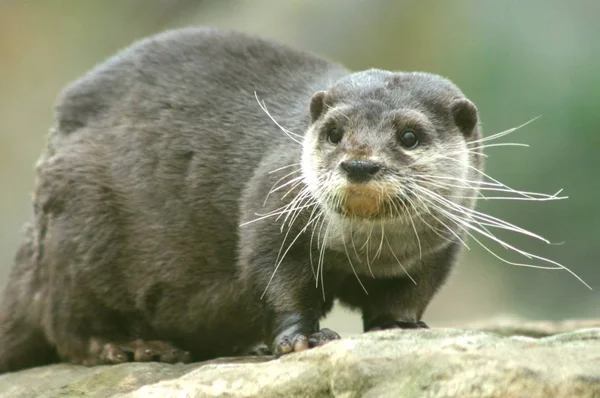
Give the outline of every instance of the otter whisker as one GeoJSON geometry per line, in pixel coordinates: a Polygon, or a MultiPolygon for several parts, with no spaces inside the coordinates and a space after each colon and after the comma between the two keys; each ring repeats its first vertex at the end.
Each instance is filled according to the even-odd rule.
{"type": "Polygon", "coordinates": [[[259,217],[266,216],[272,216],[277,215],[282,211],[286,211],[287,207],[288,209],[289,204],[285,204],[275,209],[268,211],[264,213],[256,212],[253,214],[256,216],[261,216],[259,217]]]}
{"type": "Polygon", "coordinates": [[[484,149],[498,147],[523,147],[528,148],[531,146],[528,144],[517,142],[501,142],[503,143],[482,144],[474,146],[469,146],[468,142],[466,147],[462,145],[448,145],[445,152],[445,156],[461,155],[465,153],[475,154],[480,156],[489,157],[481,151],[484,149]]]}
{"type": "Polygon", "coordinates": [[[497,143],[482,145],[471,147],[451,147],[448,149],[456,149],[456,152],[446,151],[445,154],[447,156],[460,155],[464,153],[472,154],[488,158],[489,156],[481,151],[485,149],[497,147],[522,147],[529,148],[530,146],[529,144],[513,142],[507,142],[503,143],[497,143]]]}
{"type": "Polygon", "coordinates": [[[302,206],[304,202],[315,202],[315,199],[311,196],[309,188],[305,186],[294,198],[290,203],[291,212],[288,212],[282,223],[282,229],[288,220],[295,219],[295,217],[299,212],[299,207],[302,206]]]}
{"type": "Polygon", "coordinates": [[[295,142],[301,145],[303,143],[296,138],[302,139],[303,137],[302,135],[295,133],[292,132],[286,129],[277,122],[274,118],[268,111],[264,102],[264,100],[261,104],[261,102],[258,98],[257,92],[255,91],[254,90],[254,94],[257,101],[259,105],[263,111],[287,136],[295,142]]]}
{"type": "MultiPolygon", "coordinates": [[[[289,201],[289,202],[285,207],[283,212],[279,213],[275,221],[279,221],[280,218],[285,214],[286,216],[282,222],[281,229],[282,229],[289,217],[294,214],[298,207],[310,204],[310,200],[303,204],[304,199],[306,198],[308,189],[305,187],[299,191],[293,199],[289,201]]],[[[313,202],[316,202],[313,197],[313,202]]]]}
{"type": "Polygon", "coordinates": [[[369,254],[370,252],[370,242],[372,235],[373,230],[374,228],[374,224],[371,224],[371,229],[370,227],[369,233],[364,243],[361,247],[360,250],[364,250],[366,256],[366,260],[367,266],[371,275],[374,275],[371,267],[369,254]]]}
{"type": "MultiPolygon", "coordinates": [[[[316,201],[314,202],[318,202],[318,199],[321,195],[321,193],[324,189],[323,185],[325,184],[321,181],[317,181],[317,187],[316,192],[312,193],[311,194],[310,189],[309,186],[311,185],[305,182],[307,181],[301,180],[305,185],[302,189],[292,201],[292,202],[297,199],[299,198],[297,197],[303,195],[301,196],[310,195],[316,201]]],[[[282,198],[282,199],[295,189],[295,187],[292,187],[282,198]]],[[[292,206],[291,202],[289,206],[292,206]]]]}
{"type": "Polygon", "coordinates": [[[558,196],[563,190],[562,188],[552,195],[540,193],[516,190],[512,188],[502,188],[506,185],[484,181],[480,182],[475,182],[464,179],[446,176],[413,176],[426,182],[435,180],[436,184],[444,185],[446,187],[452,187],[472,189],[483,199],[496,199],[505,198],[508,200],[519,200],[542,201],[567,199],[567,196],[558,196]],[[515,194],[524,199],[516,198],[511,196],[493,197],[486,196],[480,191],[501,192],[506,192],[515,194]],[[466,185],[454,185],[439,180],[445,180],[457,181],[466,185]],[[479,184],[483,186],[474,187],[470,184],[479,184]]]}
{"type": "MultiPolygon", "coordinates": [[[[311,269],[316,280],[318,281],[318,277],[316,273],[314,268],[313,255],[313,249],[312,251],[313,244],[313,240],[316,229],[316,228],[313,227],[312,229],[309,246],[309,256],[311,267],[311,269]]],[[[316,223],[314,224],[318,224],[320,217],[324,216],[325,212],[322,210],[317,214],[316,219],[316,223]]],[[[317,208],[316,206],[313,210],[313,213],[311,213],[311,217],[309,218],[309,222],[312,218],[312,215],[317,208]]]]}
{"type": "MultiPolygon", "coordinates": [[[[561,269],[569,273],[591,290],[592,290],[591,286],[586,283],[582,278],[568,268],[561,264],[552,260],[526,252],[511,245],[496,237],[488,231],[478,227],[473,224],[482,225],[477,221],[472,219],[468,213],[467,216],[471,219],[472,223],[449,212],[445,212],[445,215],[460,228],[477,242],[483,248],[502,261],[509,264],[518,266],[545,269],[561,269]],[[507,260],[498,255],[486,246],[481,243],[468,229],[471,229],[509,249],[530,259],[535,259],[555,265],[557,267],[541,266],[532,264],[518,263],[507,260]]],[[[440,198],[430,191],[421,187],[420,188],[422,193],[427,194],[442,204],[444,203],[440,198]]]]}
{"type": "MultiPolygon", "coordinates": [[[[472,188],[477,196],[445,195],[446,198],[467,199],[502,200],[534,201],[546,201],[566,199],[568,197],[561,197],[557,196],[560,192],[560,191],[552,195],[538,194],[532,193],[535,195],[540,195],[540,197],[534,197],[531,195],[525,197],[505,196],[486,196],[482,191],[481,193],[482,188],[476,189],[477,188],[472,188]]],[[[439,183],[435,183],[431,181],[424,181],[429,185],[435,187],[444,189],[453,187],[460,188],[467,188],[467,187],[449,184],[439,183]]],[[[494,191],[501,192],[511,192],[503,189],[497,189],[483,188],[483,190],[494,192],[494,191]]]]}
{"type": "Polygon", "coordinates": [[[279,231],[283,233],[284,228],[286,230],[286,223],[288,232],[289,231],[301,213],[303,209],[309,208],[316,205],[313,199],[307,194],[303,199],[299,200],[300,203],[293,208],[286,216],[286,219],[283,220],[279,231]],[[306,200],[307,204],[301,204],[306,200]]]}
{"type": "Polygon", "coordinates": [[[471,150],[476,149],[482,149],[496,147],[514,146],[519,147],[525,147],[527,148],[531,146],[529,144],[521,143],[516,143],[508,142],[506,143],[497,143],[484,145],[473,147],[475,148],[470,148],[471,150]]]}
{"type": "MultiPolygon", "coordinates": [[[[303,189],[303,192],[293,199],[293,202],[297,202],[299,204],[295,206],[296,210],[295,214],[291,216],[288,225],[288,230],[284,239],[284,242],[289,232],[304,208],[307,207],[301,203],[306,201],[310,205],[314,206],[312,211],[308,219],[307,224],[311,222],[313,216],[315,211],[318,208],[317,201],[314,199],[307,188],[305,192],[303,189]]],[[[285,226],[289,214],[283,222],[281,228],[282,232],[285,226]]]]}
{"type": "Polygon", "coordinates": [[[435,198],[440,202],[445,204],[453,208],[460,213],[465,215],[474,221],[476,221],[475,219],[483,220],[485,222],[493,223],[495,227],[520,233],[542,241],[546,243],[550,243],[548,240],[536,234],[531,232],[505,221],[487,214],[471,209],[465,207],[459,204],[449,200],[438,194],[423,187],[419,187],[423,192],[435,198]]]}
{"type": "MultiPolygon", "coordinates": [[[[429,212],[428,214],[438,222],[442,226],[448,230],[459,241],[467,250],[471,250],[470,249],[469,245],[451,228],[433,213],[429,212]]],[[[435,203],[427,199],[420,196],[416,196],[423,206],[425,206],[428,210],[429,208],[425,202],[426,201],[432,206],[437,209],[439,213],[443,215],[445,212],[445,210],[441,208],[435,203]]],[[[434,227],[426,221],[421,217],[419,216],[422,222],[426,224],[434,233],[444,240],[450,243],[453,242],[447,237],[442,235],[437,228],[434,227]]]]}
{"type": "MultiPolygon", "coordinates": [[[[315,199],[310,194],[308,188],[304,189],[290,202],[291,210],[284,220],[280,229],[282,233],[289,215],[295,213],[290,220],[287,231],[282,241],[276,260],[276,264],[279,264],[283,259],[292,246],[302,233],[306,231],[311,222],[310,218],[300,232],[288,247],[285,253],[281,255],[284,246],[292,227],[300,213],[302,208],[306,208],[315,204],[315,199]],[[309,205],[302,205],[306,201],[309,205]]],[[[314,207],[310,215],[314,214],[316,207],[314,207]]]]}
{"type": "MultiPolygon", "coordinates": [[[[323,217],[322,221],[317,234],[317,246],[319,250],[322,250],[323,248],[324,239],[321,239],[321,235],[323,227],[327,217],[323,217]]],[[[317,288],[318,286],[318,279],[317,281],[317,288]]]]}
{"type": "MultiPolygon", "coordinates": [[[[440,214],[444,216],[450,221],[451,221],[458,226],[458,228],[462,230],[470,236],[473,236],[463,227],[462,222],[465,222],[457,215],[455,215],[445,210],[437,204],[428,199],[422,198],[425,200],[437,209],[440,214]]],[[[464,241],[453,232],[455,231],[449,230],[459,239],[464,243],[466,247],[470,250],[464,241]]],[[[472,228],[468,221],[466,221],[468,227],[472,228]]],[[[479,224],[476,220],[470,220],[473,222],[479,224]]],[[[482,243],[475,239],[481,246],[482,243]]],[[[501,245],[506,248],[502,241],[501,245]]],[[[557,267],[550,267],[551,269],[555,269],[557,267]]],[[[487,231],[484,226],[482,228],[487,231]]],[[[531,257],[527,256],[526,257],[531,259],[531,257]]],[[[442,221],[438,219],[440,222],[442,221]]]]}
{"type": "MultiPolygon", "coordinates": [[[[415,178],[441,188],[461,188],[472,189],[477,191],[504,192],[516,193],[523,197],[520,198],[510,197],[509,196],[501,198],[520,200],[542,201],[568,199],[568,196],[557,196],[563,191],[562,189],[551,195],[547,194],[510,189],[493,187],[481,187],[475,188],[469,184],[461,185],[452,184],[441,181],[437,181],[437,178],[423,175],[416,175],[415,178]]],[[[463,182],[459,178],[455,181],[463,182]]],[[[490,197],[483,196],[486,200],[490,197]]]]}
{"type": "MultiPolygon", "coordinates": [[[[414,159],[410,164],[413,167],[423,165],[429,165],[440,160],[445,159],[451,156],[462,156],[470,152],[469,148],[461,147],[456,149],[455,153],[450,150],[453,148],[445,148],[444,154],[438,153],[433,154],[429,154],[426,156],[421,156],[414,159]]],[[[471,153],[479,155],[477,152],[471,152],[471,153]]],[[[453,161],[457,161],[457,159],[452,158],[453,161]]]]}
{"type": "MultiPolygon", "coordinates": [[[[293,178],[287,181],[282,184],[277,186],[278,183],[285,178],[297,172],[298,171],[294,171],[283,177],[277,181],[276,182],[268,193],[267,198],[274,192],[278,191],[287,186],[303,181],[304,177],[304,176],[301,175],[293,178]]],[[[266,203],[266,198],[265,201],[266,203]]]]}
{"type": "MultiPolygon", "coordinates": [[[[276,260],[276,264],[280,264],[280,260],[281,258],[281,262],[295,241],[300,235],[302,231],[297,235],[295,240],[289,245],[286,251],[282,256],[282,252],[283,248],[284,247],[287,240],[287,238],[291,230],[292,223],[290,223],[289,227],[286,232],[282,240],[282,242],[280,246],[276,260]]],[[[280,229],[281,233],[282,232],[285,225],[285,219],[280,229]]],[[[291,202],[292,203],[296,202],[297,197],[291,202]]]]}
{"type": "MultiPolygon", "coordinates": [[[[273,272],[270,278],[264,291],[261,296],[262,300],[273,280],[276,273],[284,259],[286,255],[289,251],[293,245],[299,238],[308,228],[314,221],[313,219],[305,225],[296,236],[288,246],[282,256],[281,253],[282,248],[285,243],[287,237],[287,233],[284,238],[278,255],[276,260],[276,264],[273,272]]],[[[289,229],[288,232],[289,234],[289,229]]]]}
{"type": "MultiPolygon", "coordinates": [[[[324,284],[324,278],[323,274],[324,264],[324,258],[326,245],[326,241],[329,235],[330,229],[330,223],[328,220],[323,242],[321,246],[321,250],[319,260],[318,270],[320,269],[321,288],[322,290],[323,300],[326,301],[325,289],[324,284]]],[[[318,280],[317,283],[318,285],[318,280]]]]}
{"type": "MultiPolygon", "coordinates": [[[[306,183],[303,178],[301,180],[292,185],[288,191],[281,196],[280,200],[283,200],[292,192],[299,186],[303,183],[305,184],[306,183]]],[[[306,189],[309,189],[307,188],[309,187],[305,186],[306,189]]]]}
{"type": "Polygon", "coordinates": [[[335,108],[325,103],[323,103],[327,108],[335,112],[336,112],[348,120],[350,120],[350,118],[338,109],[335,108]]]}
{"type": "Polygon", "coordinates": [[[542,116],[538,116],[534,118],[533,118],[526,122],[520,125],[501,132],[485,137],[482,138],[478,140],[468,141],[467,145],[477,144],[475,143],[485,142],[500,138],[507,135],[512,133],[523,127],[524,127],[529,124],[540,118],[542,116]]]}
{"type": "Polygon", "coordinates": [[[367,236],[367,238],[363,244],[363,245],[358,249],[362,251],[366,249],[368,250],[369,241],[372,233],[373,227],[372,223],[371,226],[371,228],[369,233],[367,236]]]}
{"type": "MultiPolygon", "coordinates": [[[[319,260],[317,264],[317,270],[316,287],[319,287],[319,276],[321,280],[321,290],[323,293],[323,301],[326,301],[325,292],[325,283],[323,275],[323,269],[325,266],[324,262],[325,260],[325,249],[327,245],[327,238],[329,234],[330,223],[325,215],[325,211],[323,209],[322,214],[323,214],[321,224],[319,231],[317,235],[317,246],[319,249],[319,260]],[[323,240],[321,243],[321,232],[323,229],[324,222],[327,221],[327,227],[325,230],[325,235],[323,236],[323,240]]],[[[326,193],[331,191],[326,185],[331,183],[331,179],[333,175],[333,172],[329,172],[322,179],[323,183],[321,184],[326,193]]],[[[321,189],[318,189],[319,193],[319,197],[323,195],[321,189]]]]}
{"type": "Polygon", "coordinates": [[[347,199],[348,198],[344,195],[336,195],[335,198],[334,208],[339,208],[337,209],[344,208],[345,208],[347,199]]]}
{"type": "Polygon", "coordinates": [[[386,201],[388,204],[390,216],[392,218],[402,219],[402,218],[405,214],[398,206],[395,199],[390,193],[386,194],[386,201]]]}
{"type": "MultiPolygon", "coordinates": [[[[290,220],[288,224],[288,231],[291,230],[291,229],[293,225],[296,221],[302,212],[302,209],[298,209],[295,214],[290,220]]],[[[314,200],[311,196],[307,194],[307,198],[309,199],[304,199],[302,200],[307,200],[312,203],[315,204],[314,200]]],[[[285,220],[284,223],[282,226],[282,231],[285,225],[285,220]]]]}
{"type": "MultiPolygon", "coordinates": [[[[315,222],[317,225],[320,217],[324,214],[324,210],[318,206],[314,206],[314,207],[309,216],[307,221],[306,226],[310,223],[315,222]],[[319,209],[321,210],[315,216],[315,212],[319,209]]],[[[316,229],[313,226],[311,233],[310,241],[309,246],[309,256],[311,267],[312,273],[316,280],[317,276],[315,272],[312,254],[312,247],[314,235],[316,229]]]]}
{"type": "MultiPolygon", "coordinates": [[[[504,184],[485,173],[484,172],[469,164],[468,163],[467,167],[472,170],[486,178],[487,178],[492,181],[513,192],[518,194],[521,192],[519,191],[514,189],[504,184]]],[[[445,156],[439,156],[442,158],[453,161],[454,162],[458,162],[458,160],[445,156]]],[[[529,196],[528,195],[520,193],[525,196],[529,196]]]]}
{"type": "Polygon", "coordinates": [[[446,196],[447,198],[462,199],[471,199],[494,200],[499,200],[530,201],[547,201],[568,198],[566,197],[556,198],[552,197],[548,198],[522,198],[518,197],[498,196],[497,197],[491,196],[486,196],[481,194],[477,196],[446,196]]]}
{"type": "MultiPolygon", "coordinates": [[[[265,206],[270,195],[274,192],[282,188],[288,184],[276,188],[276,186],[279,182],[292,175],[302,170],[296,170],[287,174],[276,181],[271,188],[267,194],[263,203],[263,207],[265,206]]],[[[302,180],[303,176],[299,176],[287,182],[294,182],[292,181],[302,180]]]]}
{"type": "MultiPolygon", "coordinates": [[[[404,211],[404,213],[408,215],[409,220],[412,226],[417,242],[419,250],[419,259],[422,259],[422,247],[420,239],[414,222],[412,218],[412,217],[408,211],[404,211]]],[[[415,214],[416,212],[416,208],[412,200],[407,196],[405,196],[410,205],[415,209],[415,214]]]]}
{"type": "Polygon", "coordinates": [[[303,189],[293,198],[287,206],[286,212],[281,214],[277,217],[275,221],[277,221],[285,214],[284,220],[282,222],[281,229],[282,231],[287,221],[291,217],[295,214],[299,207],[304,206],[312,201],[314,202],[314,198],[311,198],[308,189],[303,189]],[[303,204],[306,199],[308,199],[307,203],[303,204]]]}
{"type": "MultiPolygon", "coordinates": [[[[269,171],[268,174],[272,174],[276,172],[280,171],[284,169],[292,167],[299,166],[302,164],[300,163],[293,163],[288,165],[280,167],[276,169],[269,171]]],[[[298,171],[302,170],[300,168],[296,170],[298,171]]]]}
{"type": "MultiPolygon", "coordinates": [[[[457,225],[459,228],[464,229],[458,224],[457,220],[464,221],[461,216],[465,216],[472,222],[480,225],[479,221],[475,220],[468,214],[463,213],[461,214],[453,214],[448,210],[443,207],[449,207],[447,203],[440,201],[438,197],[432,195],[428,195],[432,198],[428,199],[423,196],[419,198],[426,201],[436,208],[441,215],[446,217],[450,221],[457,225]]],[[[450,210],[457,210],[455,209],[450,206],[450,210]]],[[[431,216],[435,216],[432,213],[431,216]]],[[[469,221],[465,221],[465,222],[469,223],[469,221]]],[[[481,227],[484,229],[486,227],[481,227]]]]}
{"type": "Polygon", "coordinates": [[[352,247],[357,259],[360,261],[358,262],[362,262],[362,260],[360,257],[356,248],[353,236],[353,230],[354,222],[350,222],[350,235],[352,247]]]}
{"type": "Polygon", "coordinates": [[[347,248],[344,231],[342,229],[342,239],[346,255],[348,259],[351,268],[358,282],[366,294],[368,295],[368,291],[367,290],[360,279],[354,267],[349,254],[347,248]]]}
{"type": "MultiPolygon", "coordinates": [[[[240,224],[239,223],[239,227],[243,227],[252,223],[266,219],[271,217],[278,216],[280,217],[282,215],[294,211],[294,209],[289,209],[281,211],[272,213],[269,213],[262,215],[254,213],[261,216],[257,218],[240,224]]],[[[313,202],[313,203],[301,206],[300,208],[306,208],[314,205],[317,202],[313,202]]],[[[283,207],[287,207],[290,205],[285,205],[287,206],[281,206],[283,207]]]]}
{"type": "Polygon", "coordinates": [[[592,290],[591,286],[589,285],[575,273],[563,265],[549,259],[526,252],[518,249],[497,238],[489,232],[484,232],[478,228],[471,225],[466,224],[465,225],[486,237],[497,242],[507,249],[510,249],[530,259],[537,259],[557,266],[545,266],[530,264],[513,262],[503,258],[481,243],[478,239],[468,232],[469,236],[482,246],[487,251],[495,257],[508,264],[517,266],[541,269],[556,270],[563,270],[568,272],[588,288],[592,290]]]}
{"type": "Polygon", "coordinates": [[[393,249],[388,240],[386,236],[385,239],[385,241],[390,252],[397,262],[407,276],[413,283],[413,284],[417,285],[417,283],[414,278],[410,275],[404,266],[403,266],[393,250],[393,249]]]}
{"type": "MultiPolygon", "coordinates": [[[[378,259],[380,256],[382,251],[383,243],[383,239],[385,232],[385,230],[384,223],[380,223],[381,227],[381,232],[382,238],[381,236],[380,244],[375,254],[374,259],[378,259]]],[[[373,278],[375,278],[373,274],[373,278]]]]}
{"type": "Polygon", "coordinates": [[[492,187],[503,187],[503,184],[496,183],[492,182],[482,181],[469,180],[465,178],[462,178],[450,176],[445,176],[430,174],[425,175],[417,174],[410,177],[422,177],[429,178],[437,180],[447,180],[463,182],[468,185],[465,187],[470,187],[482,185],[492,187]]]}
{"type": "Polygon", "coordinates": [[[548,243],[548,241],[537,235],[513,225],[500,219],[494,217],[465,207],[452,201],[448,200],[444,197],[423,187],[419,187],[422,193],[425,193],[437,202],[444,205],[448,208],[456,211],[460,214],[466,216],[471,220],[478,223],[477,219],[483,220],[492,223],[497,227],[525,234],[536,238],[548,243]]]}

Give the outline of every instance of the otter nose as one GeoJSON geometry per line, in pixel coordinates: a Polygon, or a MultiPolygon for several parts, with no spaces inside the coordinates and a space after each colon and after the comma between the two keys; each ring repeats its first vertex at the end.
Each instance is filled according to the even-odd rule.
{"type": "Polygon", "coordinates": [[[342,162],[341,167],[346,173],[349,180],[356,183],[365,182],[369,180],[382,168],[377,164],[371,161],[359,160],[352,160],[350,161],[342,162]]]}

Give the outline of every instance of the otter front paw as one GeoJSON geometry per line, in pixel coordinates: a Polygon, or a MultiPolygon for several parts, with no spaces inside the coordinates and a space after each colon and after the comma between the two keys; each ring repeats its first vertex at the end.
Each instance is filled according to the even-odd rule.
{"type": "Polygon", "coordinates": [[[385,321],[380,323],[376,323],[364,331],[368,332],[381,330],[396,329],[429,329],[428,325],[421,321],[415,322],[391,321],[385,321]]]}
{"type": "Polygon", "coordinates": [[[340,339],[339,334],[327,328],[323,328],[318,332],[308,335],[301,333],[295,333],[288,335],[283,335],[277,339],[274,344],[274,353],[276,357],[295,352],[303,351],[307,349],[323,345],[333,340],[340,339]]]}
{"type": "Polygon", "coordinates": [[[93,339],[90,344],[89,354],[84,358],[74,359],[71,362],[77,363],[89,366],[99,364],[117,364],[127,362],[147,362],[154,361],[168,363],[187,363],[191,361],[191,356],[189,352],[181,350],[168,343],[161,341],[146,341],[139,339],[131,341],[118,343],[109,342],[93,339]]]}

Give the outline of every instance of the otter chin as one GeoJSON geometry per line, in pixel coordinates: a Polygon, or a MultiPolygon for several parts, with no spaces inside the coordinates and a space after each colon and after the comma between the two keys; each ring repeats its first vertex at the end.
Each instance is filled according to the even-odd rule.
{"type": "Polygon", "coordinates": [[[340,196],[339,203],[337,210],[343,217],[358,221],[367,220],[372,221],[392,219],[400,215],[392,213],[393,204],[390,198],[391,196],[385,188],[372,185],[360,184],[347,184],[340,189],[338,195],[340,196]]]}

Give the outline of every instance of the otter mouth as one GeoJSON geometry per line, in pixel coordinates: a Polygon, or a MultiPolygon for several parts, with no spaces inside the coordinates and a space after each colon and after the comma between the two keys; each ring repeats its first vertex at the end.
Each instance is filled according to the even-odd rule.
{"type": "Polygon", "coordinates": [[[346,218],[362,220],[384,220],[398,218],[403,214],[401,209],[406,207],[405,200],[383,190],[363,185],[350,184],[342,189],[339,194],[341,198],[337,201],[336,211],[346,218]]]}

